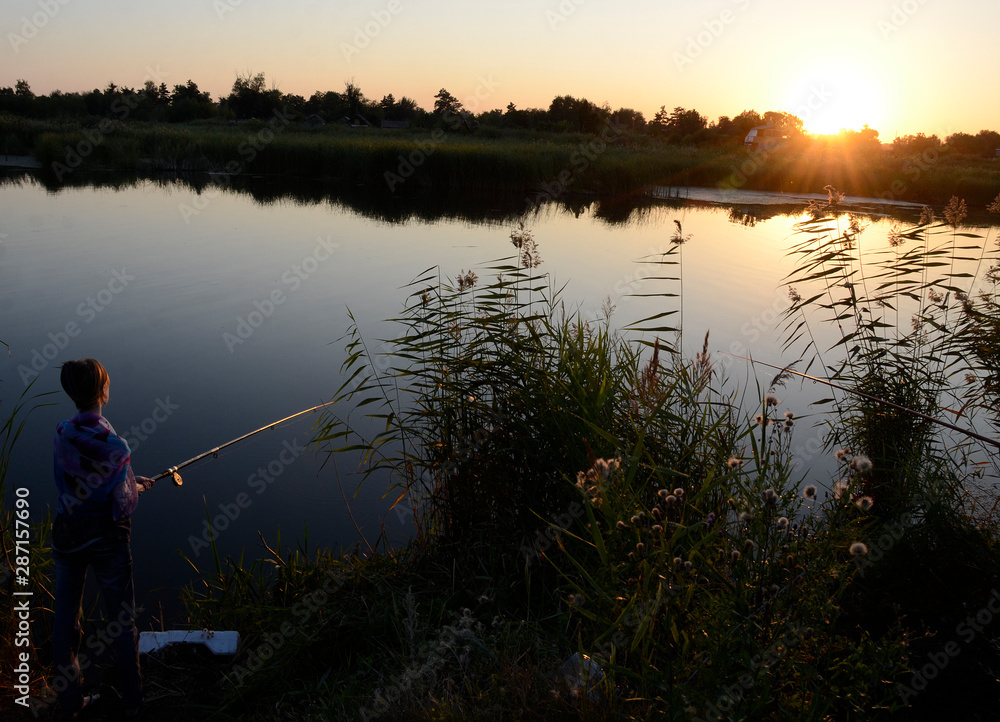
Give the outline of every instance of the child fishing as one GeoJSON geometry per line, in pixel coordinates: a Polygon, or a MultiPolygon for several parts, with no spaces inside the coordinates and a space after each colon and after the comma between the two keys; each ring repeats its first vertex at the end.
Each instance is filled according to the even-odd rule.
{"type": "Polygon", "coordinates": [[[58,424],[54,441],[54,478],[59,493],[58,514],[53,524],[52,543],[56,574],[54,598],[53,660],[57,673],[54,683],[65,716],[75,720],[83,709],[97,701],[98,694],[83,696],[81,671],[78,655],[82,634],[80,624],[84,586],[88,567],[93,569],[105,606],[120,680],[122,700],[126,718],[136,717],[143,699],[136,624],[130,540],[130,517],[137,505],[139,492],[152,484],[152,480],[132,474],[129,446],[100,413],[109,400],[110,381],[107,371],[96,359],[88,358],[62,364],[60,382],[79,412],[58,424]]]}

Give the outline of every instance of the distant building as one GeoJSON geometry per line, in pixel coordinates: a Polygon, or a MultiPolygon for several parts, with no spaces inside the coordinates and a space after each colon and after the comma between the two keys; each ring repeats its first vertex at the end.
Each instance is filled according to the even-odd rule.
{"type": "Polygon", "coordinates": [[[304,125],[311,126],[323,126],[327,123],[322,117],[316,114],[310,114],[302,121],[304,125]]]}
{"type": "Polygon", "coordinates": [[[341,120],[344,124],[354,128],[361,127],[371,127],[371,123],[360,113],[356,113],[351,117],[345,117],[341,120]]]}
{"type": "Polygon", "coordinates": [[[407,121],[383,120],[380,126],[384,129],[407,129],[410,127],[410,123],[407,121]]]}
{"type": "Polygon", "coordinates": [[[788,139],[786,133],[780,128],[775,127],[773,123],[763,125],[752,128],[747,134],[744,141],[746,147],[750,148],[769,147],[773,147],[788,139]]]}

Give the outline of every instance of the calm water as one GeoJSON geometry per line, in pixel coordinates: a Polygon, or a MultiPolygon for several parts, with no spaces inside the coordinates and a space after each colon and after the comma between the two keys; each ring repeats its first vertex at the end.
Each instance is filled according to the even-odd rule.
{"type": "MultiPolygon", "coordinates": [[[[520,220],[536,233],[545,270],[557,285],[568,283],[563,299],[587,318],[598,318],[606,297],[617,306],[613,322],[622,325],[668,308],[663,300],[627,296],[675,289],[645,278],[648,272],[636,259],[666,250],[677,219],[692,238],[683,248],[685,352],[693,355],[710,329],[710,347],[738,385],[756,389],[744,362],[720,354],[724,351],[782,363],[775,337],[788,290],[780,281],[793,269],[787,251],[803,201],[769,194],[730,195],[691,188],[685,201],[567,202],[525,212],[523,198],[477,199],[435,196],[402,201],[336,196],[308,184],[284,188],[252,181],[236,191],[172,181],[109,182],[50,190],[29,176],[12,174],[0,186],[0,337],[11,350],[0,358],[4,409],[33,378],[33,392],[59,391],[57,363],[86,355],[101,359],[111,374],[111,401],[104,414],[132,443],[134,469],[149,476],[214,446],[331,397],[338,384],[350,308],[374,350],[397,329],[380,322],[399,312],[406,294],[402,287],[429,266],[449,276],[510,254],[509,231],[520,220]]],[[[202,546],[206,514],[232,516],[218,540],[224,554],[259,553],[258,529],[272,542],[279,525],[285,547],[308,531],[310,543],[352,548],[359,538],[343,501],[346,495],[362,532],[373,541],[382,530],[398,541],[411,533],[409,519],[388,511],[377,483],[360,489],[352,459],[340,459],[335,467],[313,451],[301,452],[316,417],[304,417],[186,469],[181,489],[162,483],[142,499],[133,521],[137,588],[152,600],[191,578],[180,552],[207,566],[209,557],[202,546]]],[[[13,461],[7,487],[27,486],[36,518],[55,502],[50,443],[55,424],[74,412],[61,390],[32,416],[13,461]]],[[[802,425],[795,442],[802,465],[817,464],[819,432],[802,425]]],[[[872,210],[865,242],[884,245],[888,220],[872,210]]],[[[814,388],[787,391],[783,406],[805,414],[814,388]]],[[[913,221],[920,211],[898,206],[891,212],[913,221]]],[[[766,390],[769,372],[757,374],[766,390]]]]}

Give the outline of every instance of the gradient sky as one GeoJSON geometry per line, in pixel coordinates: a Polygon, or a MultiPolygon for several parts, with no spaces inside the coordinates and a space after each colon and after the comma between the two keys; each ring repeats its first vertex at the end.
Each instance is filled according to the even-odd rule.
{"type": "Polygon", "coordinates": [[[838,3],[792,0],[508,0],[490,3],[452,0],[366,0],[357,2],[302,0],[4,0],[0,12],[0,86],[25,78],[36,93],[89,90],[109,83],[139,87],[147,77],[172,87],[192,79],[215,99],[228,93],[237,74],[264,72],[281,91],[309,97],[316,90],[341,90],[351,78],[369,98],[409,96],[429,110],[435,93],[444,86],[470,109],[547,107],[554,96],[566,94],[639,110],[649,119],[660,106],[694,108],[711,119],[749,109],[787,111],[803,117],[807,129],[821,133],[868,123],[885,140],[908,133],[948,134],[1000,128],[1000,1],[988,0],[842,0],[838,3]]]}

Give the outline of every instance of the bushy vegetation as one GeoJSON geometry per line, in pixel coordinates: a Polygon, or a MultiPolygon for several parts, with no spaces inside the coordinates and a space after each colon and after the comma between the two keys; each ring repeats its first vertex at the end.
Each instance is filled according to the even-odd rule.
{"type": "Polygon", "coordinates": [[[391,719],[621,718],[710,719],[934,719],[944,698],[949,709],[972,718],[991,705],[994,632],[981,622],[996,591],[999,547],[980,477],[997,478],[991,445],[936,423],[947,410],[971,431],[977,405],[991,406],[989,378],[966,349],[995,343],[977,316],[963,310],[977,284],[976,262],[993,257],[988,240],[962,229],[961,205],[948,207],[949,222],[894,229],[890,247],[862,250],[863,227],[837,210],[837,194],[802,223],[787,341],[802,359],[763,388],[732,390],[706,347],[692,360],[681,359],[668,345],[678,313],[669,300],[679,278],[681,228],[668,252],[655,258],[667,311],[631,326],[641,334],[631,342],[606,319],[586,322],[571,310],[538,270],[541,250],[523,227],[512,232],[516,256],[447,280],[433,268],[415,279],[386,365],[368,357],[365,338],[351,331],[339,399],[352,413],[331,416],[317,438],[333,454],[361,450],[372,478],[393,478],[395,503],[412,507],[419,532],[412,545],[363,560],[326,557],[304,566],[296,555],[278,564],[277,584],[260,580],[231,607],[239,564],[219,568],[193,606],[199,622],[258,605],[286,610],[248,635],[251,649],[288,618],[288,606],[316,584],[286,585],[286,566],[336,579],[316,638],[308,625],[296,645],[232,687],[230,712],[242,708],[262,684],[272,698],[295,687],[302,714],[391,719]],[[809,371],[834,384],[827,412],[811,416],[828,426],[827,451],[839,461],[836,477],[816,478],[793,471],[790,448],[800,418],[780,400],[783,384],[809,371]],[[315,684],[300,682],[322,650],[347,654],[315,684]],[[835,348],[815,347],[812,325],[830,323],[839,330],[835,348]],[[382,430],[366,438],[362,416],[382,430]]]}
{"type": "Polygon", "coordinates": [[[939,719],[942,714],[985,719],[995,701],[995,618],[1000,550],[994,506],[995,446],[977,420],[996,421],[996,254],[991,241],[963,225],[968,209],[956,197],[939,223],[928,209],[917,226],[893,228],[887,246],[868,247],[861,221],[839,211],[840,194],[830,187],[828,203],[811,205],[791,252],[798,257],[787,320],[787,351],[797,359],[763,386],[733,387],[705,344],[693,360],[680,357],[671,342],[680,331],[681,248],[693,240],[678,224],[667,252],[647,258],[663,311],[618,330],[609,304],[602,319],[582,319],[541,271],[544,248],[523,225],[511,231],[513,255],[449,278],[432,268],[414,278],[385,359],[374,359],[357,327],[348,332],[342,385],[314,440],[336,461],[360,452],[367,483],[390,483],[394,504],[413,510],[417,536],[403,548],[389,548],[382,539],[352,555],[282,547],[280,536],[260,561],[216,558],[185,597],[192,626],[239,629],[243,644],[233,663],[215,675],[211,702],[188,700],[187,714],[246,719],[635,719],[718,720],[939,719]],[[838,462],[832,479],[793,467],[791,445],[804,416],[779,398],[797,374],[816,374],[832,391],[809,419],[826,427],[827,453],[838,462]]]}

